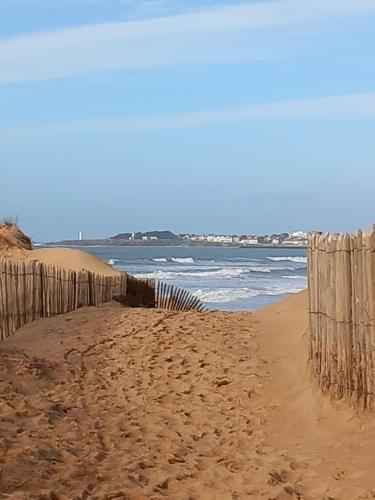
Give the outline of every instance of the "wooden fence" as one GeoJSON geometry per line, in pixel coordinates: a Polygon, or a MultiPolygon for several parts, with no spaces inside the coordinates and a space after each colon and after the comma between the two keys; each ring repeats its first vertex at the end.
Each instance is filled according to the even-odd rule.
{"type": "Polygon", "coordinates": [[[319,382],[322,391],[330,393],[335,398],[347,397],[366,408],[374,405],[375,377],[375,225],[372,230],[350,234],[313,233],[309,236],[308,247],[308,275],[310,334],[309,339],[309,356],[313,371],[319,382]]]}
{"type": "Polygon", "coordinates": [[[155,306],[159,308],[180,311],[196,310],[202,312],[206,310],[200,299],[187,291],[170,284],[166,284],[161,281],[159,281],[156,286],[155,306]]]}
{"type": "Polygon", "coordinates": [[[126,306],[133,307],[152,307],[169,310],[178,311],[189,311],[194,310],[201,312],[206,310],[200,299],[184,289],[179,288],[171,284],[167,284],[161,281],[156,281],[151,279],[141,280],[132,276],[128,275],[127,288],[127,295],[115,296],[114,299],[126,306]]]}
{"type": "Polygon", "coordinates": [[[86,271],[75,271],[46,265],[38,261],[14,261],[5,259],[0,261],[0,340],[4,339],[26,324],[36,319],[48,317],[72,311],[84,306],[96,306],[114,299],[129,307],[157,307],[172,310],[196,310],[200,311],[204,309],[200,301],[188,292],[160,282],[156,284],[154,280],[146,280],[138,279],[125,273],[117,276],[105,276],[86,271]]]}
{"type": "Polygon", "coordinates": [[[69,312],[83,306],[97,306],[112,299],[117,294],[126,293],[127,275],[111,276],[104,276],[85,271],[78,272],[45,265],[38,261],[13,261],[6,259],[0,261],[0,340],[6,338],[25,324],[36,319],[47,317],[69,312]]]}

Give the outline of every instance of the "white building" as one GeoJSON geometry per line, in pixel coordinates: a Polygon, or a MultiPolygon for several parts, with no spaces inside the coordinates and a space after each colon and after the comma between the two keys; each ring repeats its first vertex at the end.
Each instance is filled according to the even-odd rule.
{"type": "Polygon", "coordinates": [[[241,240],[241,243],[248,245],[254,245],[258,244],[258,237],[252,236],[244,240],[241,240]]]}
{"type": "Polygon", "coordinates": [[[208,242],[223,243],[232,243],[233,241],[233,239],[231,235],[220,235],[210,234],[207,236],[207,240],[208,242]]]}
{"type": "Polygon", "coordinates": [[[291,236],[290,238],[283,241],[283,245],[294,246],[306,246],[306,239],[301,238],[297,237],[293,237],[291,236]]]}
{"type": "Polygon", "coordinates": [[[290,234],[291,237],[303,239],[307,239],[307,233],[303,231],[296,231],[290,234]]]}

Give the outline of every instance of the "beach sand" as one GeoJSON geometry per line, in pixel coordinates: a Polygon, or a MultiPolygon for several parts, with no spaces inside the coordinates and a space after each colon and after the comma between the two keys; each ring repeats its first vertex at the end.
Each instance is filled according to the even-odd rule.
{"type": "Polygon", "coordinates": [[[33,248],[31,239],[24,233],[20,229],[15,222],[11,222],[5,223],[0,223],[0,259],[9,259],[23,261],[28,261],[37,260],[47,265],[62,267],[76,271],[86,270],[95,273],[110,276],[121,274],[102,260],[93,255],[74,248],[54,247],[46,248],[33,248]]]}
{"type": "Polygon", "coordinates": [[[246,499],[375,499],[374,455],[375,449],[374,415],[357,415],[345,403],[335,404],[320,395],[309,378],[306,363],[307,296],[303,292],[255,313],[196,312],[182,313],[142,309],[125,309],[115,304],[81,310],[54,318],[40,320],[26,326],[0,345],[0,498],[81,499],[246,499]]]}
{"type": "Polygon", "coordinates": [[[93,255],[77,249],[56,247],[52,248],[39,248],[31,250],[27,250],[18,248],[0,248],[0,258],[6,258],[16,260],[26,261],[37,260],[47,265],[62,267],[76,271],[80,271],[84,269],[95,273],[110,276],[115,276],[121,273],[114,269],[102,260],[93,255]]]}

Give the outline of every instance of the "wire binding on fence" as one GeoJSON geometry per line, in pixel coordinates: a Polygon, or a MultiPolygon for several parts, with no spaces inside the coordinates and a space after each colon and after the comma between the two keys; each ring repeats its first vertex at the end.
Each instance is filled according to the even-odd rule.
{"type": "Polygon", "coordinates": [[[353,234],[310,233],[308,244],[309,331],[309,357],[312,370],[323,392],[337,399],[346,398],[365,408],[375,407],[375,226],[370,230],[357,232],[353,234]]]}

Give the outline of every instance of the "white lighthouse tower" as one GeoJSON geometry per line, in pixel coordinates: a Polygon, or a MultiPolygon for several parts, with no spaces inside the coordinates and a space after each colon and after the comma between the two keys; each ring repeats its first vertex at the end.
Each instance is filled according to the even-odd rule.
{"type": "Polygon", "coordinates": [[[78,236],[78,240],[81,241],[83,240],[83,235],[82,231],[79,231],[78,236]]]}

